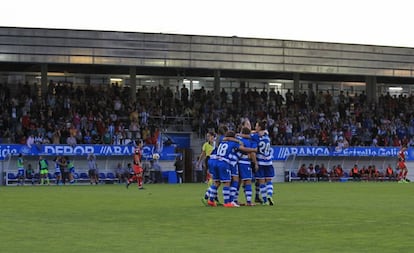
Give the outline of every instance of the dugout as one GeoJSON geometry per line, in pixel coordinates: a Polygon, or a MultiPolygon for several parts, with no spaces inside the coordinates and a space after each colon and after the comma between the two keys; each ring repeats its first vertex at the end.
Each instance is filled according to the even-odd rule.
{"type": "Polygon", "coordinates": [[[307,167],[311,162],[314,166],[324,164],[326,168],[330,171],[333,166],[341,165],[343,169],[344,173],[344,181],[350,179],[349,173],[351,169],[356,163],[360,169],[365,166],[375,165],[379,172],[384,173],[386,168],[390,164],[395,171],[397,161],[396,157],[388,156],[304,156],[293,154],[287,157],[284,164],[284,182],[290,182],[299,180],[297,173],[299,167],[304,163],[307,167]]]}
{"type": "MultiPolygon", "coordinates": [[[[119,162],[122,166],[126,168],[128,163],[132,163],[132,159],[130,155],[119,155],[115,156],[111,155],[100,155],[96,156],[96,161],[98,166],[99,180],[102,183],[113,183],[117,181],[116,174],[116,169],[119,162]]],[[[4,160],[0,162],[0,171],[2,176],[1,185],[16,185],[17,179],[17,155],[8,155],[4,160]]],[[[64,155],[73,160],[75,167],[75,177],[78,183],[89,183],[88,170],[88,166],[87,155],[64,155]]],[[[157,178],[157,182],[172,182],[172,179],[168,180],[168,176],[164,181],[161,177],[163,172],[174,172],[175,175],[171,161],[158,161],[162,170],[155,172],[150,171],[150,159],[143,159],[142,163],[145,172],[144,176],[157,178]]],[[[39,155],[24,155],[25,170],[30,163],[33,169],[38,173],[38,161],[39,155]]],[[[53,160],[57,155],[42,155],[49,162],[49,173],[51,177],[51,182],[54,182],[55,166],[53,160]]],[[[31,183],[31,180],[26,180],[25,183],[31,183]]]]}

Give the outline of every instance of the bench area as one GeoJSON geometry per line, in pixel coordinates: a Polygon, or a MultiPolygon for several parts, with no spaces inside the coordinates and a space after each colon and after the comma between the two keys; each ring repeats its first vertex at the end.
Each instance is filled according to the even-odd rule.
{"type": "MultiPolygon", "coordinates": [[[[99,183],[103,184],[107,183],[112,184],[118,182],[118,179],[113,172],[98,172],[99,183]]],[[[10,186],[17,185],[18,181],[18,176],[17,172],[13,171],[4,171],[4,177],[5,185],[10,186]]],[[[83,172],[75,172],[73,176],[74,176],[75,182],[80,184],[85,183],[89,183],[90,179],[87,172],[81,171],[83,172]]],[[[25,185],[36,185],[40,183],[40,177],[37,172],[33,177],[33,178],[29,177],[25,177],[24,182],[25,185]]],[[[50,184],[56,184],[56,176],[52,173],[48,173],[49,181],[50,179],[50,184]]]]}
{"type": "Polygon", "coordinates": [[[361,178],[356,180],[346,172],[344,172],[344,176],[339,178],[330,178],[328,177],[324,178],[310,177],[306,180],[301,180],[301,179],[296,173],[292,171],[293,172],[286,172],[286,176],[285,181],[288,182],[340,182],[345,182],[352,181],[357,182],[362,181],[366,182],[370,181],[375,182],[388,182],[397,181],[397,179],[396,178],[392,178],[386,177],[382,175],[379,176],[374,178],[362,177],[361,178]]]}
{"type": "Polygon", "coordinates": [[[360,181],[371,181],[375,182],[396,181],[396,178],[389,178],[385,176],[385,170],[388,165],[395,165],[396,161],[396,157],[388,157],[360,156],[356,157],[342,156],[309,156],[291,155],[286,158],[284,165],[285,182],[306,181],[315,182],[322,181],[337,182],[360,181]],[[333,167],[340,165],[343,170],[343,176],[339,177],[329,176],[324,178],[310,177],[303,181],[297,174],[299,169],[304,163],[307,168],[310,163],[315,167],[323,164],[327,169],[329,173],[333,167]],[[356,180],[349,174],[355,163],[360,169],[364,166],[366,167],[374,165],[378,169],[379,175],[374,177],[364,176],[356,180]]]}

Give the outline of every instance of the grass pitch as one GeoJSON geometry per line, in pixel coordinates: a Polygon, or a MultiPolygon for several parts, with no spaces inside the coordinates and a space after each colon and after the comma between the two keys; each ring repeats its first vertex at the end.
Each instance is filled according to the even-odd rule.
{"type": "Polygon", "coordinates": [[[185,184],[181,185],[161,184],[146,185],[146,190],[139,190],[133,185],[127,190],[124,185],[100,185],[46,186],[0,187],[0,244],[1,252],[15,253],[30,252],[101,252],[274,252],[412,252],[414,245],[414,212],[414,184],[346,182],[348,183],[279,183],[274,185],[276,206],[262,206],[234,208],[230,209],[221,207],[205,207],[200,200],[206,188],[206,184],[185,184]]]}

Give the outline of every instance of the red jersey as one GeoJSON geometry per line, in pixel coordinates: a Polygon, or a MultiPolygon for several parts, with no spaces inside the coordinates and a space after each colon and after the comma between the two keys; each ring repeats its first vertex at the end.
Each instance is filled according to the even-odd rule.
{"type": "Polygon", "coordinates": [[[405,161],[405,156],[404,152],[401,152],[401,150],[398,154],[398,156],[401,161],[405,161]]]}
{"type": "Polygon", "coordinates": [[[357,166],[355,166],[353,167],[351,172],[353,173],[351,174],[358,174],[359,172],[359,170],[357,166]]]}
{"type": "Polygon", "coordinates": [[[133,168],[134,172],[138,174],[143,172],[143,170],[141,166],[141,162],[142,152],[140,149],[135,149],[133,159],[133,168]]]}
{"type": "Polygon", "coordinates": [[[405,159],[405,154],[406,148],[401,148],[399,152],[398,153],[398,157],[399,161],[403,161],[404,163],[405,159]]]}

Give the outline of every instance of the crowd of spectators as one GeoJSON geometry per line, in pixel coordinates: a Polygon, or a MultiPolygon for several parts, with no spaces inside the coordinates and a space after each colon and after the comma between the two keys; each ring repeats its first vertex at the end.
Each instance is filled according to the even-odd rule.
{"type": "Polygon", "coordinates": [[[217,94],[202,87],[191,92],[186,85],[171,87],[164,87],[160,85],[144,86],[137,90],[135,103],[132,98],[129,87],[122,87],[116,84],[105,86],[81,85],[75,86],[69,83],[57,83],[50,81],[46,92],[39,96],[39,85],[20,84],[12,90],[8,84],[0,84],[0,136],[3,143],[16,143],[32,145],[49,143],[74,145],[79,144],[126,144],[126,140],[143,139],[146,143],[155,144],[160,133],[169,123],[185,118],[193,131],[203,138],[208,131],[217,129],[220,124],[225,124],[230,129],[236,130],[243,119],[248,118],[253,122],[260,119],[267,119],[269,132],[273,145],[330,146],[340,148],[351,146],[399,146],[403,144],[414,147],[414,96],[382,94],[375,103],[368,101],[365,93],[353,94],[342,91],[334,96],[328,91],[302,91],[294,95],[290,89],[283,95],[273,89],[259,91],[255,88],[235,88],[231,91],[223,89],[217,94]]]}

